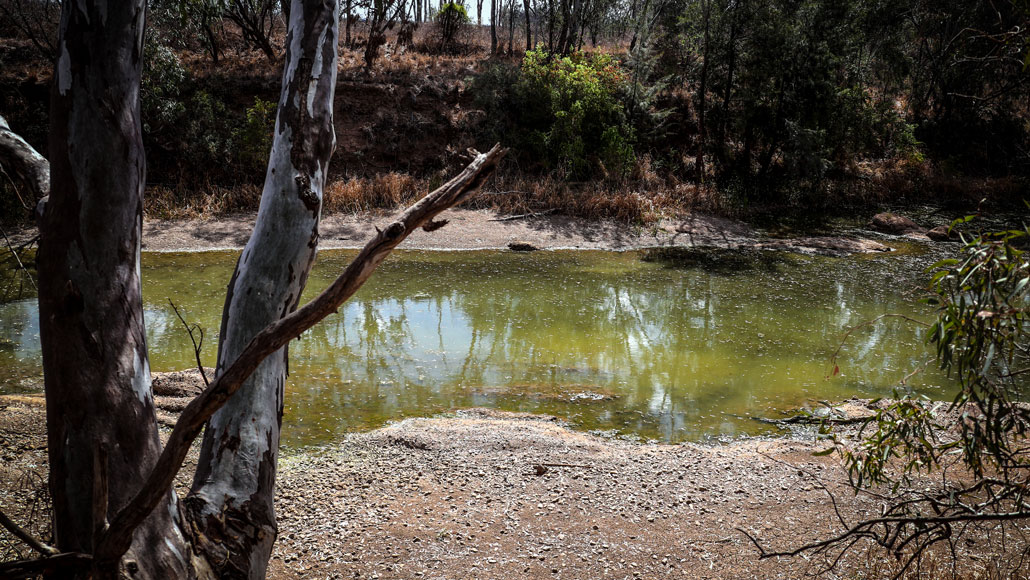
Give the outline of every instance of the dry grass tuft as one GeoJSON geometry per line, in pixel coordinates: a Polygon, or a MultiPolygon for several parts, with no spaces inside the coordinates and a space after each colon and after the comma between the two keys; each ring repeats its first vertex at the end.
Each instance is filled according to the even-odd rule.
{"type": "Polygon", "coordinates": [[[350,212],[360,212],[375,209],[391,209],[407,204],[428,192],[428,184],[425,180],[417,179],[411,175],[391,172],[369,178],[353,177],[347,180],[335,181],[327,185],[324,195],[323,211],[327,213],[350,212]]]}
{"type": "Polygon", "coordinates": [[[475,207],[492,209],[501,213],[516,214],[554,210],[566,215],[595,219],[612,219],[626,223],[649,224],[676,210],[679,204],[671,190],[666,185],[650,184],[643,180],[580,182],[568,182],[555,179],[549,176],[539,177],[522,175],[517,169],[510,169],[495,176],[487,187],[469,203],[475,207]]]}
{"type": "Polygon", "coordinates": [[[168,219],[195,219],[248,211],[257,211],[262,187],[255,184],[243,184],[230,187],[211,187],[188,191],[163,185],[149,186],[146,191],[144,203],[144,213],[147,218],[168,219]]]}

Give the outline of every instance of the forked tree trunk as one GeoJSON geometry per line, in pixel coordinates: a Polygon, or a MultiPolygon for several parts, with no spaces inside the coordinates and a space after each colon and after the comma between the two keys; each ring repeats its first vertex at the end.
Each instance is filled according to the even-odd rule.
{"type": "MultiPolygon", "coordinates": [[[[262,329],[296,309],[316,252],[323,187],[335,142],[332,120],[337,58],[338,4],[333,1],[294,1],[287,40],[287,57],[273,143],[255,229],[238,262],[228,288],[221,327],[217,372],[222,373],[262,329]]],[[[207,425],[192,491],[186,502],[192,518],[207,539],[217,545],[207,554],[210,560],[223,563],[218,571],[222,577],[262,578],[277,532],[273,502],[287,360],[285,348],[265,359],[251,377],[207,425]]]]}
{"type": "MultiPolygon", "coordinates": [[[[64,5],[59,32],[58,57],[53,78],[50,141],[51,193],[41,218],[38,260],[40,329],[46,398],[50,477],[56,544],[61,551],[90,553],[107,520],[126,505],[149,474],[161,450],[153,404],[141,298],[139,268],[145,163],[141,132],[139,100],[145,0],[85,0],[64,5]]],[[[182,578],[191,576],[190,554],[174,494],[169,487],[160,506],[136,529],[123,563],[136,570],[136,578],[182,578]]],[[[110,562],[105,574],[111,575],[118,562],[110,562]]]]}

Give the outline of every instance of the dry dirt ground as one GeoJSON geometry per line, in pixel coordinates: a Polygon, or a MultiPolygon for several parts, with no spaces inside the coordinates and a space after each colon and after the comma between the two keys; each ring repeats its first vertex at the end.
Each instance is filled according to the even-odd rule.
{"type": "MultiPolygon", "coordinates": [[[[287,452],[281,460],[277,499],[280,531],[268,576],[273,580],[300,578],[492,579],[781,578],[888,578],[895,564],[881,553],[855,549],[827,572],[822,559],[780,558],[762,560],[743,530],[760,539],[769,549],[785,549],[828,536],[841,528],[828,494],[834,494],[841,514],[848,520],[873,515],[880,509],[875,497],[851,494],[836,458],[811,455],[825,445],[801,434],[775,440],[745,440],[719,446],[642,444],[601,438],[569,430],[555,418],[467,408],[439,418],[408,419],[371,432],[352,434],[334,446],[287,452]]],[[[27,511],[46,466],[42,396],[0,396],[0,505],[20,521],[45,522],[27,511]]],[[[996,552],[978,537],[961,542],[965,562],[959,577],[1026,578],[1025,570],[984,577],[983,571],[1010,558],[1009,553],[996,552]]],[[[193,391],[164,384],[157,405],[174,416],[177,395],[193,391]]],[[[951,577],[950,570],[932,558],[914,578],[951,577]]],[[[196,462],[192,456],[180,476],[180,494],[196,462]]]]}

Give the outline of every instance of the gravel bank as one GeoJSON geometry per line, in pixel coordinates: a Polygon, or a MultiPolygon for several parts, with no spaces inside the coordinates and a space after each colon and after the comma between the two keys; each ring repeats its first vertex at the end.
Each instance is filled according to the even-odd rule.
{"type": "MultiPolygon", "coordinates": [[[[839,511],[848,521],[879,512],[876,497],[851,494],[836,458],[811,455],[823,445],[803,438],[739,441],[724,445],[649,445],[601,438],[567,429],[555,418],[468,408],[440,418],[409,419],[368,433],[354,433],[330,447],[283,452],[278,487],[279,536],[268,576],[273,580],[300,578],[482,579],[797,578],[811,574],[827,578],[888,578],[893,564],[878,553],[850,552],[833,572],[822,573],[822,561],[799,558],[758,560],[758,552],[741,530],[756,536],[770,549],[784,549],[827,536],[841,529],[827,492],[834,493],[839,511]]],[[[0,472],[0,506],[43,537],[47,520],[29,512],[46,476],[44,403],[39,395],[0,397],[0,439],[4,457],[0,472]]],[[[994,552],[981,538],[963,539],[963,549],[978,559],[964,561],[973,567],[1012,560],[994,552]]],[[[182,494],[195,466],[195,454],[189,457],[177,483],[182,494]]],[[[9,540],[0,532],[0,559],[13,558],[9,540]]],[[[1020,549],[1016,537],[1007,539],[1009,551],[1020,549]]],[[[177,386],[173,381],[162,397],[171,397],[177,386]]],[[[167,403],[162,411],[173,414],[175,405],[167,403]]]]}

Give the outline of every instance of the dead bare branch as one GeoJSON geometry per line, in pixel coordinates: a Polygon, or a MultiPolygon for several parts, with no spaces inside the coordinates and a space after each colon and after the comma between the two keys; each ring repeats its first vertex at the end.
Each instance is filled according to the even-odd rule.
{"type": "Polygon", "coordinates": [[[205,384],[205,387],[210,386],[204,367],[201,361],[201,353],[204,337],[204,329],[197,324],[190,325],[185,319],[175,304],[169,298],[169,303],[180,321],[186,330],[192,343],[196,362],[202,378],[205,384]],[[197,330],[199,334],[199,341],[195,337],[194,330],[197,330]]]}
{"type": "Polygon", "coordinates": [[[35,551],[45,556],[49,556],[58,554],[58,550],[54,547],[50,546],[35,538],[30,534],[19,526],[0,510],[0,524],[9,532],[27,545],[35,551]]]}
{"type": "Polygon", "coordinates": [[[20,136],[13,132],[5,118],[0,114],[0,165],[17,178],[25,183],[31,189],[37,200],[50,194],[50,175],[49,162],[20,136]]]}

